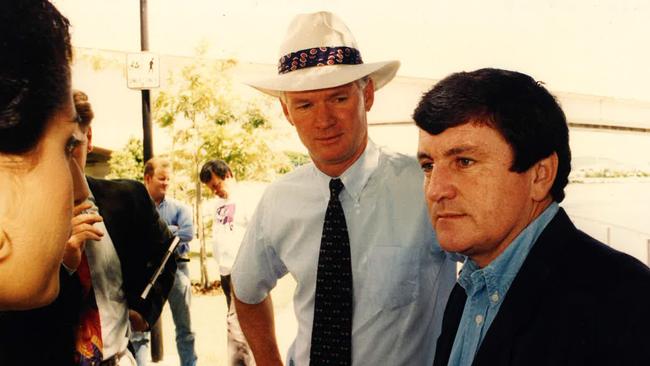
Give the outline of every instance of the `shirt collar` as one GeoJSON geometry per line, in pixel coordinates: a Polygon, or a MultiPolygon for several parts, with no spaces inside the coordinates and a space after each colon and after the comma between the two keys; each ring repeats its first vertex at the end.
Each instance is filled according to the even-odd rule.
{"type": "Polygon", "coordinates": [[[159,204],[156,205],[156,207],[160,209],[161,208],[162,208],[167,205],[167,201],[166,197],[163,197],[159,204]]]}
{"type": "Polygon", "coordinates": [[[556,202],[552,202],[541,214],[522,231],[504,251],[487,266],[481,269],[469,258],[466,260],[458,280],[459,284],[465,289],[468,295],[481,286],[483,279],[487,288],[487,294],[494,294],[496,291],[501,296],[505,295],[522,265],[539,236],[560,208],[556,202]]]}
{"type": "MultiPolygon", "coordinates": [[[[359,201],[362,191],[372,174],[378,166],[380,154],[379,150],[372,140],[368,139],[368,142],[364,151],[354,163],[339,177],[342,181],[345,187],[345,191],[350,195],[355,202],[359,201]]],[[[329,200],[329,181],[335,177],[331,177],[322,172],[314,165],[313,167],[316,179],[317,179],[325,197],[329,200]]]]}

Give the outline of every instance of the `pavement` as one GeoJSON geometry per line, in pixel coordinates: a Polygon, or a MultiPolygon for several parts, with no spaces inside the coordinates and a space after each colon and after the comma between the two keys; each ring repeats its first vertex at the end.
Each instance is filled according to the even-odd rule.
{"type": "MultiPolygon", "coordinates": [[[[220,290],[217,295],[194,295],[192,299],[191,310],[192,325],[195,332],[195,346],[198,357],[198,366],[229,366],[226,362],[227,337],[226,324],[226,302],[223,294],[220,290]]],[[[272,294],[275,312],[276,332],[281,355],[284,359],[287,350],[294,338],[297,330],[297,324],[293,310],[292,299],[296,284],[290,276],[284,276],[278,283],[272,294]]],[[[166,305],[161,316],[163,324],[163,343],[164,357],[162,361],[149,364],[157,366],[176,366],[180,365],[175,343],[175,335],[174,326],[169,306],[166,305]]],[[[190,263],[190,275],[193,281],[200,281],[199,259],[194,257],[190,263]]],[[[215,262],[209,258],[208,263],[209,280],[212,281],[219,278],[215,262]]]]}

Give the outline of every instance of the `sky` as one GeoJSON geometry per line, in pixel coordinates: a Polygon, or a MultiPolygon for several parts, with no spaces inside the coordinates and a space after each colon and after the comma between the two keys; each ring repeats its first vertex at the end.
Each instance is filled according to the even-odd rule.
{"type": "MultiPolygon", "coordinates": [[[[149,46],[151,51],[163,54],[192,56],[199,42],[207,42],[210,56],[221,58],[235,58],[242,62],[276,64],[278,49],[290,21],[296,13],[328,10],[337,13],[353,32],[365,62],[398,59],[403,63],[398,75],[439,79],[453,72],[488,67],[498,67],[524,72],[543,82],[552,90],[650,101],[650,21],[650,1],[644,0],[460,0],[456,1],[428,0],[227,0],[148,0],[149,46]]],[[[139,0],[54,0],[55,5],[71,20],[74,46],[135,52],[140,50],[139,0]]]]}

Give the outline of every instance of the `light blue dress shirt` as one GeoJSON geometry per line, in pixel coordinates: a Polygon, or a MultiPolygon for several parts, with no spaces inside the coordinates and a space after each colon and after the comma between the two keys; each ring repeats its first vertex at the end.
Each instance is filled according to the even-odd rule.
{"type": "Polygon", "coordinates": [[[481,269],[471,260],[467,258],[457,282],[466,290],[467,298],[449,359],[448,366],[466,366],[471,365],[485,335],[496,315],[509,288],[538,237],[560,208],[554,201],[543,213],[524,229],[502,253],[486,267],[481,269]]]}
{"type": "Polygon", "coordinates": [[[168,198],[164,198],[157,207],[157,210],[160,216],[167,224],[172,234],[179,237],[180,241],[176,249],[175,253],[180,256],[186,256],[189,252],[189,242],[194,238],[192,213],[190,208],[178,201],[168,198]]]}
{"type": "MultiPolygon", "coordinates": [[[[455,282],[455,265],[439,247],[429,221],[423,197],[423,174],[414,158],[382,150],[370,141],[363,155],[340,176],[345,186],[339,197],[345,214],[350,240],[354,298],[352,343],[353,365],[432,365],[435,341],[440,333],[442,315],[448,295],[455,282]]],[[[232,278],[238,299],[251,304],[262,301],[280,278],[289,273],[297,283],[294,305],[298,326],[297,336],[288,351],[286,365],[308,365],[313,317],[316,277],[323,222],[329,198],[329,178],[310,163],[282,177],[267,188],[247,229],[232,271],[232,278]]]]}

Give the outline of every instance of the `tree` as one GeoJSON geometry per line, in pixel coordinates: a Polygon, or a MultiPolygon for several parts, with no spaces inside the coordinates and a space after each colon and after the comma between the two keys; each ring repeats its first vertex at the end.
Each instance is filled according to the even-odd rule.
{"type": "Polygon", "coordinates": [[[131,137],[122,151],[113,151],[108,162],[110,168],[110,172],[107,178],[111,179],[120,178],[133,179],[142,182],[143,180],[144,161],[143,154],[143,145],[142,140],[131,137]]]}
{"type": "Polygon", "coordinates": [[[208,194],[202,192],[199,171],[205,160],[217,158],[227,162],[238,179],[270,180],[278,174],[291,170],[292,164],[285,154],[273,152],[266,142],[275,138],[269,118],[264,114],[261,101],[243,102],[233,91],[229,72],[237,63],[233,60],[212,60],[205,58],[205,48],[200,48],[197,56],[192,63],[182,68],[178,76],[171,72],[167,85],[158,91],[153,104],[153,113],[155,121],[162,127],[168,130],[172,138],[172,150],[169,155],[174,172],[171,187],[171,194],[179,199],[193,202],[194,217],[200,242],[201,284],[205,289],[209,284],[206,262],[207,257],[201,201],[202,196],[208,194]]]}

